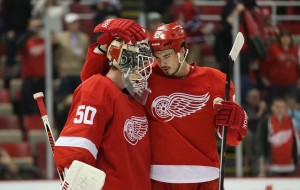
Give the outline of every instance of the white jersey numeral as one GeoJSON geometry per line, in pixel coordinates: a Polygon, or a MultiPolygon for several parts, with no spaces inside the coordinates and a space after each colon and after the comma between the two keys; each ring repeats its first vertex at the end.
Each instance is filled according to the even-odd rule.
{"type": "Polygon", "coordinates": [[[87,124],[92,125],[93,123],[94,118],[97,111],[94,107],[82,105],[80,105],[77,110],[76,115],[78,117],[74,118],[74,122],[75,124],[79,124],[83,122],[85,124],[87,124]]]}

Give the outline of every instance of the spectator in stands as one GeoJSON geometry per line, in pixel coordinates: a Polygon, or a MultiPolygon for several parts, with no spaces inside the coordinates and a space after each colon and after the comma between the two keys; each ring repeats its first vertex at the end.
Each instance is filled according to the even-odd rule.
{"type": "MultiPolygon", "coordinates": [[[[236,3],[236,1],[232,0],[226,0],[226,4],[223,8],[221,16],[221,27],[216,34],[214,48],[216,59],[220,66],[220,70],[223,72],[226,72],[226,67],[229,63],[228,56],[233,44],[232,32],[232,28],[234,23],[235,18],[240,16],[245,9],[244,4],[240,2],[236,3]]],[[[253,88],[253,85],[250,79],[249,75],[249,71],[248,69],[251,61],[248,52],[244,48],[240,54],[240,59],[242,63],[240,69],[241,67],[241,77],[242,83],[241,87],[242,89],[242,104],[245,104],[245,100],[246,94],[249,89],[253,88]]]]}
{"type": "Polygon", "coordinates": [[[278,27],[275,25],[273,25],[272,21],[271,12],[271,8],[262,8],[261,11],[262,18],[264,26],[264,34],[266,41],[268,45],[268,46],[273,43],[276,43],[277,41],[277,37],[279,33],[280,32],[278,27]]]}
{"type": "Polygon", "coordinates": [[[28,114],[39,113],[39,111],[33,98],[33,94],[40,91],[44,91],[45,87],[45,39],[41,36],[42,22],[40,18],[32,17],[29,22],[28,29],[18,40],[16,44],[21,53],[22,59],[20,68],[21,78],[23,81],[21,89],[21,115],[28,114]]]}
{"type": "Polygon", "coordinates": [[[215,43],[215,52],[218,63],[219,62],[221,69],[225,73],[226,67],[229,63],[228,59],[228,55],[231,49],[233,40],[232,35],[232,28],[236,17],[240,18],[239,19],[239,30],[244,34],[245,40],[245,44],[244,44],[240,54],[240,59],[242,64],[240,64],[241,84],[241,100],[244,105],[245,103],[246,95],[248,90],[254,87],[259,87],[260,82],[258,68],[260,60],[266,56],[266,48],[263,33],[264,33],[263,29],[261,13],[259,8],[255,0],[246,0],[240,1],[230,0],[226,0],[226,4],[223,9],[221,21],[222,26],[219,32],[217,32],[215,43]]]}
{"type": "Polygon", "coordinates": [[[173,22],[171,11],[171,9],[172,5],[177,3],[177,0],[146,0],[142,1],[144,2],[143,10],[147,13],[152,12],[157,12],[162,15],[162,19],[164,23],[168,23],[173,22]]]}
{"type": "MultiPolygon", "coordinates": [[[[95,11],[94,22],[94,27],[97,25],[110,17],[114,18],[117,17],[121,17],[121,13],[122,7],[119,1],[120,0],[95,0],[95,4],[91,6],[93,7],[91,8],[95,11]]],[[[99,34],[95,36],[95,38],[96,40],[99,35],[99,34]]]]}
{"type": "Polygon", "coordinates": [[[150,33],[154,32],[161,23],[163,23],[162,16],[160,13],[156,12],[151,12],[147,13],[147,26],[146,28],[148,33],[150,33]]]}
{"type": "Polygon", "coordinates": [[[277,97],[278,98],[274,98],[271,104],[271,114],[266,117],[260,124],[257,131],[257,144],[259,156],[260,163],[259,164],[259,176],[292,175],[295,171],[298,162],[297,158],[298,154],[297,142],[295,133],[293,125],[291,118],[286,114],[287,106],[285,100],[277,97]]]}
{"type": "Polygon", "coordinates": [[[12,158],[10,156],[7,151],[1,148],[0,149],[0,179],[6,179],[15,178],[15,176],[17,176],[19,172],[19,167],[15,164],[12,162],[12,158]]]}
{"type": "Polygon", "coordinates": [[[68,11],[68,7],[63,4],[59,4],[58,5],[57,0],[39,0],[35,5],[33,8],[32,13],[33,16],[38,16],[42,18],[46,18],[44,17],[47,16],[47,21],[46,21],[49,27],[50,31],[53,35],[55,35],[62,32],[63,30],[63,17],[68,11]]]}
{"type": "Polygon", "coordinates": [[[256,132],[259,122],[263,119],[267,112],[267,105],[265,101],[261,99],[260,92],[258,89],[254,88],[250,90],[249,90],[246,97],[246,103],[243,107],[245,110],[248,116],[248,127],[249,129],[247,134],[245,138],[245,143],[243,144],[245,148],[244,150],[245,152],[245,165],[249,166],[250,171],[250,175],[254,175],[257,174],[257,152],[255,144],[256,140],[256,132]]]}
{"type": "Polygon", "coordinates": [[[187,58],[188,62],[197,62],[199,63],[201,59],[201,45],[204,41],[204,35],[207,34],[212,33],[214,26],[212,23],[204,23],[200,18],[200,13],[197,7],[191,0],[180,0],[182,1],[177,1],[177,4],[172,5],[172,14],[173,20],[178,22],[181,26],[183,26],[188,35],[187,40],[187,44],[189,48],[189,52],[187,58]]]}
{"type": "Polygon", "coordinates": [[[10,78],[14,77],[17,73],[15,67],[15,61],[17,51],[15,42],[27,29],[28,22],[31,16],[31,5],[30,0],[3,0],[2,2],[3,18],[4,28],[6,43],[6,54],[5,69],[4,73],[5,83],[5,87],[9,89],[9,84],[10,78]]]}
{"type": "MultiPolygon", "coordinates": [[[[82,31],[89,35],[90,41],[93,41],[94,37],[94,33],[93,30],[95,26],[94,25],[94,19],[95,13],[91,5],[86,3],[82,3],[81,0],[72,0],[72,2],[73,3],[69,4],[69,12],[76,13],[80,15],[83,15],[83,17],[80,21],[80,27],[81,31],[82,31]]],[[[83,2],[85,2],[84,0],[83,2]]]]}
{"type": "Polygon", "coordinates": [[[229,64],[228,57],[230,50],[232,46],[232,26],[235,18],[239,16],[241,12],[245,9],[245,6],[241,3],[237,3],[233,0],[226,0],[226,4],[223,8],[221,16],[221,26],[219,30],[216,34],[214,48],[215,55],[217,60],[220,65],[220,70],[225,73],[226,68],[225,66],[229,64]]]}
{"type": "Polygon", "coordinates": [[[260,70],[263,83],[268,89],[268,96],[271,101],[275,97],[280,96],[284,96],[289,93],[297,93],[297,87],[300,83],[300,69],[298,63],[299,63],[298,52],[298,46],[295,46],[293,40],[292,35],[290,31],[286,29],[282,29],[278,37],[278,43],[272,45],[269,49],[267,57],[265,61],[261,66],[260,70]]]}
{"type": "Polygon", "coordinates": [[[61,33],[57,37],[57,47],[55,51],[55,62],[59,77],[61,82],[56,94],[56,105],[58,105],[58,114],[60,114],[60,110],[65,110],[64,106],[70,106],[62,104],[65,102],[71,103],[68,101],[70,96],[76,88],[81,82],[79,75],[85,60],[86,51],[87,51],[89,43],[89,39],[88,35],[80,31],[79,19],[79,15],[74,13],[68,13],[65,17],[65,21],[67,26],[67,30],[61,33]]]}
{"type": "Polygon", "coordinates": [[[288,114],[292,119],[294,126],[298,134],[298,135],[300,139],[300,104],[298,100],[297,102],[297,95],[295,94],[287,94],[285,98],[286,98],[287,105],[288,109],[288,114]]]}

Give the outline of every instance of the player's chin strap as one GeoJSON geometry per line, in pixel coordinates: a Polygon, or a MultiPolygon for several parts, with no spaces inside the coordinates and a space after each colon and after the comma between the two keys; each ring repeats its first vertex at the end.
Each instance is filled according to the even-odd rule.
{"type": "Polygon", "coordinates": [[[183,60],[180,60],[180,53],[179,52],[177,53],[178,61],[180,64],[177,70],[173,75],[174,76],[175,76],[181,71],[183,64],[185,61],[189,51],[186,47],[186,50],[183,60]]]}

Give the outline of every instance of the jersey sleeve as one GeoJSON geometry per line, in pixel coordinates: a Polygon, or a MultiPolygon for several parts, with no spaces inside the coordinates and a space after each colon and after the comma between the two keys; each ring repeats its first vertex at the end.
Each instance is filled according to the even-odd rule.
{"type": "MultiPolygon", "coordinates": [[[[226,79],[226,75],[220,71],[216,70],[212,70],[209,72],[212,72],[212,77],[210,77],[213,90],[213,99],[218,98],[226,99],[225,98],[225,89],[226,79]]],[[[234,86],[232,80],[230,83],[230,93],[229,100],[234,100],[235,92],[234,86]]]]}
{"type": "Polygon", "coordinates": [[[104,75],[108,72],[109,68],[109,61],[106,55],[99,52],[101,51],[97,49],[98,44],[96,43],[94,43],[89,46],[87,54],[85,63],[82,70],[80,74],[81,80],[84,81],[88,79],[90,77],[95,74],[100,74],[104,75]]]}
{"type": "MultiPolygon", "coordinates": [[[[54,159],[57,165],[61,169],[68,168],[74,160],[78,160],[86,163],[92,166],[95,166],[96,161],[99,148],[101,144],[105,128],[107,124],[111,119],[113,115],[112,110],[113,105],[111,105],[113,101],[109,100],[107,96],[104,95],[100,96],[99,93],[93,94],[92,90],[96,88],[92,88],[92,83],[91,85],[83,83],[82,85],[78,87],[74,94],[72,105],[70,109],[67,121],[59,137],[55,144],[54,153],[54,159]]],[[[100,89],[96,84],[97,90],[101,92],[101,87],[100,89]]]]}

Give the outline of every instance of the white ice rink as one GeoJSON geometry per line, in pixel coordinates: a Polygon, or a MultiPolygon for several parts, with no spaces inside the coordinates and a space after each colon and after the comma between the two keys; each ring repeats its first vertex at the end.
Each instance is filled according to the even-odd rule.
{"type": "MultiPolygon", "coordinates": [[[[225,190],[300,190],[300,178],[225,178],[225,190]]],[[[42,180],[32,181],[0,181],[0,190],[59,190],[60,182],[55,180],[42,180]]]]}

